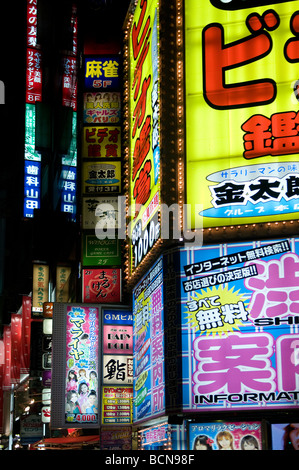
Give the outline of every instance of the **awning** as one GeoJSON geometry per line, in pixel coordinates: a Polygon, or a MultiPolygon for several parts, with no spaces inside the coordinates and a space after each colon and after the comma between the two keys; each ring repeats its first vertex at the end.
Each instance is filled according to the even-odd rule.
{"type": "Polygon", "coordinates": [[[89,448],[99,443],[99,436],[95,435],[91,436],[68,437],[54,438],[46,438],[36,442],[30,447],[34,450],[74,450],[79,449],[81,450],[85,448],[89,448]]]}

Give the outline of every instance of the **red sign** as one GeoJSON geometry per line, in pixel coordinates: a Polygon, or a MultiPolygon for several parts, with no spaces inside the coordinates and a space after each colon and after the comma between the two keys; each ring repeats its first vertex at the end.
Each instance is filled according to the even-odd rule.
{"type": "Polygon", "coordinates": [[[121,301],[121,270],[112,268],[108,269],[103,268],[99,269],[83,269],[83,302],[92,303],[113,303],[121,301]]]}
{"type": "Polygon", "coordinates": [[[34,49],[28,48],[27,51],[26,84],[26,102],[33,104],[37,101],[41,101],[42,97],[42,80],[41,57],[41,52],[34,49]]]}

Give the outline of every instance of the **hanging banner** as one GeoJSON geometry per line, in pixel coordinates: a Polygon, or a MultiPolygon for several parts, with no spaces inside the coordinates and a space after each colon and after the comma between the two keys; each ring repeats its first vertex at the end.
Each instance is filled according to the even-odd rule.
{"type": "Polygon", "coordinates": [[[67,302],[69,301],[70,293],[70,283],[71,267],[67,266],[57,266],[56,269],[56,302],[67,302]]]}
{"type": "Polygon", "coordinates": [[[30,351],[31,329],[31,304],[32,300],[30,296],[23,296],[22,299],[22,345],[21,343],[22,352],[21,356],[22,360],[21,365],[21,371],[20,369],[21,374],[28,374],[30,370],[30,351]]]}
{"type": "Polygon", "coordinates": [[[32,312],[33,316],[39,316],[43,311],[43,303],[48,301],[49,291],[49,266],[42,264],[33,264],[33,283],[32,306],[32,312]]]}
{"type": "Polygon", "coordinates": [[[4,352],[5,364],[4,362],[3,381],[3,390],[10,390],[11,388],[11,352],[12,348],[11,341],[11,328],[10,324],[9,326],[4,325],[3,330],[4,352]]]}
{"type": "Polygon", "coordinates": [[[11,383],[15,385],[20,382],[20,373],[21,363],[24,361],[21,359],[22,349],[22,315],[16,313],[11,315],[11,383]]]}
{"type": "Polygon", "coordinates": [[[192,218],[192,228],[196,228],[195,217],[199,212],[200,228],[285,220],[292,220],[299,210],[297,181],[299,168],[299,141],[297,125],[298,115],[298,74],[297,29],[299,1],[291,1],[210,1],[187,0],[185,4],[186,150],[187,159],[186,174],[187,203],[191,206],[192,218]],[[197,204],[203,206],[196,211],[197,204]]]}

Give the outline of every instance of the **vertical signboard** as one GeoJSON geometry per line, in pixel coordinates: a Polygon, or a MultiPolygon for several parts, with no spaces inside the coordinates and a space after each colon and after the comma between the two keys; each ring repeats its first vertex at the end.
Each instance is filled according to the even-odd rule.
{"type": "Polygon", "coordinates": [[[26,95],[25,116],[25,131],[24,154],[25,177],[24,184],[24,199],[23,214],[25,218],[30,218],[34,217],[34,210],[40,208],[41,185],[41,154],[35,150],[35,103],[42,100],[42,53],[37,47],[37,0],[27,0],[27,14],[26,67],[26,76],[25,91],[26,95]]]}
{"type": "Polygon", "coordinates": [[[159,53],[158,49],[159,37],[159,0],[144,2],[139,0],[136,6],[129,35],[130,39],[129,46],[130,53],[129,60],[130,113],[129,120],[130,138],[129,173],[130,190],[129,195],[129,216],[131,221],[129,229],[130,247],[129,261],[131,274],[136,270],[148,252],[150,252],[160,236],[160,224],[159,217],[161,200],[160,191],[160,149],[159,136],[160,132],[159,115],[159,53]]]}
{"type": "Polygon", "coordinates": [[[298,306],[299,238],[213,245],[198,248],[182,249],[179,254],[181,292],[180,297],[181,322],[182,326],[181,334],[182,406],[185,411],[197,411],[271,409],[296,409],[299,405],[298,382],[298,357],[299,337],[297,325],[299,321],[298,306]]]}
{"type": "Polygon", "coordinates": [[[69,301],[70,291],[70,285],[69,287],[71,272],[71,267],[67,266],[57,266],[56,269],[56,302],[65,302],[69,301]]]}
{"type": "Polygon", "coordinates": [[[163,260],[161,256],[159,259],[136,286],[133,291],[134,364],[134,423],[147,419],[157,417],[163,414],[165,410],[165,400],[164,345],[163,276],[163,260]]]}
{"type": "Polygon", "coordinates": [[[43,303],[48,302],[49,298],[49,266],[44,264],[33,264],[33,282],[32,305],[32,316],[42,316],[43,308],[43,303]]]}
{"type": "MultiPolygon", "coordinates": [[[[202,204],[199,219],[205,227],[212,227],[293,219],[299,208],[297,179],[299,167],[297,115],[298,109],[298,58],[297,45],[298,1],[278,1],[264,0],[254,1],[185,0],[186,135],[187,175],[187,203],[191,206],[194,217],[196,204],[202,204]]],[[[191,227],[196,228],[193,218],[191,227]]]]}
{"type": "Polygon", "coordinates": [[[72,112],[72,132],[70,144],[67,153],[61,156],[61,161],[62,169],[60,179],[60,187],[61,197],[60,208],[61,212],[68,214],[70,220],[76,221],[77,203],[76,190],[77,192],[77,116],[78,72],[78,62],[77,58],[78,44],[78,28],[77,7],[74,2],[72,9],[70,20],[70,26],[72,30],[73,43],[72,44],[72,50],[65,54],[63,58],[62,85],[62,107],[71,108],[72,112]]]}
{"type": "Polygon", "coordinates": [[[53,427],[62,427],[91,428],[99,426],[100,406],[99,386],[100,362],[100,342],[101,312],[100,307],[95,305],[60,303],[54,303],[53,322],[53,331],[52,368],[54,372],[52,376],[51,395],[52,404],[51,409],[51,422],[53,427]]]}

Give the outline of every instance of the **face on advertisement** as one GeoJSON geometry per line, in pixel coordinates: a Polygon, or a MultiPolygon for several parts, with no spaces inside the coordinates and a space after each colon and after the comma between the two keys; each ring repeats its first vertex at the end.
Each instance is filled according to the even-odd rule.
{"type": "Polygon", "coordinates": [[[241,449],[244,450],[258,450],[259,448],[258,442],[256,438],[254,436],[250,435],[247,435],[243,437],[241,441],[241,449]]]}
{"type": "Polygon", "coordinates": [[[219,449],[220,450],[233,450],[233,437],[231,433],[227,431],[222,431],[224,432],[219,432],[216,438],[219,449]]]}
{"type": "Polygon", "coordinates": [[[299,450],[299,424],[291,424],[290,427],[291,427],[290,429],[289,438],[293,447],[295,450],[299,450]]]}
{"type": "Polygon", "coordinates": [[[212,445],[213,441],[212,439],[205,435],[200,435],[196,437],[194,444],[194,450],[212,450],[212,445]]]}

